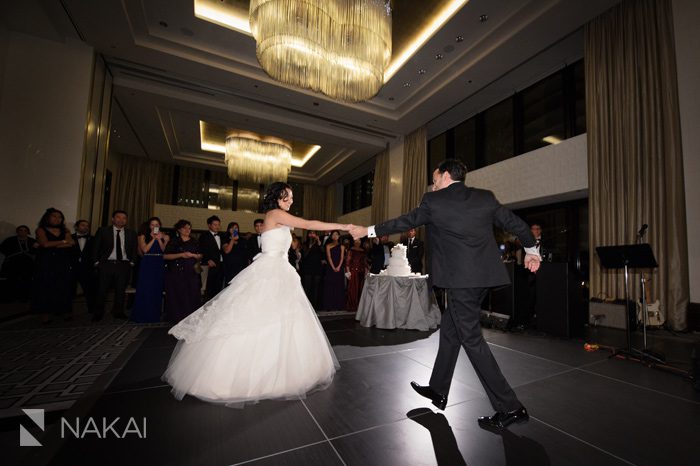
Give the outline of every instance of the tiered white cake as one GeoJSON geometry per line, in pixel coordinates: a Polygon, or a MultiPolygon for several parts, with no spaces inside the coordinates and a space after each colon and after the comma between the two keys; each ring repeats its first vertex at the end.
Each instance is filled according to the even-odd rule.
{"type": "Polygon", "coordinates": [[[380,273],[392,276],[407,276],[411,275],[411,269],[407,257],[407,246],[400,244],[398,244],[392,248],[388,267],[380,273]]]}

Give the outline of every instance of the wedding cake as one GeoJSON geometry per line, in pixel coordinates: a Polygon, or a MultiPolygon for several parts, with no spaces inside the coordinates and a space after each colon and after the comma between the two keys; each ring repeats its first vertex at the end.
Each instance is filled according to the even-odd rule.
{"type": "Polygon", "coordinates": [[[400,244],[398,244],[391,249],[391,255],[388,266],[382,273],[391,276],[407,276],[411,275],[411,269],[407,257],[407,246],[400,244]]]}

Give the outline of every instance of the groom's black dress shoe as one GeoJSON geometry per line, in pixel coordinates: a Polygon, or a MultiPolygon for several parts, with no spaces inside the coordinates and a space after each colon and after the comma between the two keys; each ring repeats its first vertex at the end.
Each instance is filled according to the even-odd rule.
{"type": "Polygon", "coordinates": [[[518,409],[508,412],[497,412],[490,416],[479,417],[478,422],[479,426],[488,430],[499,430],[506,427],[513,422],[522,423],[529,420],[529,416],[524,406],[518,409]]]}
{"type": "Polygon", "coordinates": [[[447,395],[441,395],[436,392],[428,386],[422,386],[412,381],[410,384],[411,386],[418,394],[431,400],[434,405],[441,410],[445,409],[447,402],[447,395]]]}

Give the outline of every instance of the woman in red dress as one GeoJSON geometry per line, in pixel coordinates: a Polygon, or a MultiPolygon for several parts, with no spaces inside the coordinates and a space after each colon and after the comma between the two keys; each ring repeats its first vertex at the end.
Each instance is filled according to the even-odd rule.
{"type": "Polygon", "coordinates": [[[354,312],[357,311],[368,267],[366,251],[362,246],[360,240],[354,240],[353,246],[348,250],[345,265],[345,273],[348,278],[347,293],[347,310],[354,312]]]}

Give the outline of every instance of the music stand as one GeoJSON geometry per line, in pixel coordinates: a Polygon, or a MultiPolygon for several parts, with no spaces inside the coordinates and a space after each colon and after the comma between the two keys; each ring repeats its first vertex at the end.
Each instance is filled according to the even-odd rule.
{"type": "Polygon", "coordinates": [[[643,358],[647,356],[643,351],[639,351],[632,348],[631,339],[631,332],[629,322],[630,318],[629,313],[629,268],[656,268],[658,265],[649,244],[633,244],[631,245],[607,246],[596,247],[596,251],[599,257],[602,267],[609,269],[624,269],[625,284],[624,288],[625,294],[625,325],[627,341],[627,347],[626,352],[616,350],[612,356],[622,355],[623,356],[632,356],[637,352],[639,357],[643,358]]]}

